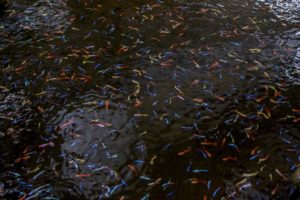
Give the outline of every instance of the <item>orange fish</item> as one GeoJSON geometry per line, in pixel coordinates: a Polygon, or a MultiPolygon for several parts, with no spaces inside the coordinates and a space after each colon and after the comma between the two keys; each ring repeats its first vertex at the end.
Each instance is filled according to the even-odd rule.
{"type": "Polygon", "coordinates": [[[76,177],[82,178],[89,177],[93,174],[76,174],[76,177]]]}

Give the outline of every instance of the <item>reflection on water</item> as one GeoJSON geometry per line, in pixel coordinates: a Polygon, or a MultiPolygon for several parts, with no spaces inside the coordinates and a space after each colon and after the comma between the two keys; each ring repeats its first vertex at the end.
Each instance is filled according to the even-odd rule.
{"type": "Polygon", "coordinates": [[[5,47],[5,43],[7,44],[15,40],[19,40],[20,43],[35,42],[41,40],[50,39],[46,37],[48,37],[52,34],[61,34],[68,28],[71,23],[72,18],[69,15],[69,9],[65,0],[39,0],[37,1],[12,1],[8,4],[9,6],[0,22],[0,27],[1,31],[0,36],[0,48],[5,47]]]}
{"type": "Polygon", "coordinates": [[[1,101],[0,106],[0,120],[1,118],[0,127],[1,125],[0,137],[2,137],[6,135],[8,135],[13,138],[13,143],[19,143],[21,135],[20,134],[26,130],[26,126],[29,126],[31,122],[33,119],[32,113],[32,109],[30,108],[31,104],[30,100],[25,98],[24,95],[24,91],[21,91],[17,93],[10,92],[5,88],[0,88],[1,92],[0,97],[1,101]],[[22,123],[22,127],[18,127],[21,125],[22,123]]]}
{"type": "Polygon", "coordinates": [[[76,1],[42,0],[35,1],[13,0],[7,12],[1,19],[0,46],[0,91],[0,118],[1,150],[0,195],[12,199],[199,199],[289,199],[298,195],[289,177],[299,166],[299,107],[299,3],[295,1],[259,1],[255,0],[161,1],[106,1],[80,0],[76,1]]]}
{"type": "Polygon", "coordinates": [[[66,2],[62,0],[37,0],[39,1],[28,2],[12,3],[9,12],[10,17],[15,17],[16,26],[24,29],[31,30],[39,31],[39,33],[45,33],[49,32],[62,31],[66,29],[69,24],[68,20],[69,10],[66,2]]]}
{"type": "Polygon", "coordinates": [[[289,22],[299,23],[300,21],[300,2],[297,0],[276,0],[271,2],[271,8],[275,15],[279,18],[285,20],[289,22]]]}
{"type": "Polygon", "coordinates": [[[291,81],[291,83],[299,85],[300,83],[299,59],[299,45],[300,33],[299,29],[295,28],[297,29],[292,29],[287,31],[279,37],[277,37],[278,49],[278,53],[280,54],[280,58],[281,62],[285,64],[286,71],[285,72],[286,77],[291,81]]]}
{"type": "Polygon", "coordinates": [[[289,22],[295,23],[299,23],[300,17],[299,19],[300,13],[300,2],[297,0],[258,0],[258,2],[263,2],[269,5],[271,10],[275,16],[282,20],[289,22]]]}
{"type": "Polygon", "coordinates": [[[122,189],[130,183],[126,181],[130,181],[135,175],[141,171],[146,154],[146,150],[144,144],[133,131],[127,115],[125,105],[121,103],[115,103],[101,100],[101,96],[93,96],[89,95],[79,97],[85,101],[78,105],[75,98],[72,103],[59,112],[57,117],[49,122],[57,125],[58,136],[63,142],[60,146],[62,163],[55,167],[56,170],[61,168],[61,172],[57,172],[61,177],[63,182],[69,182],[77,186],[86,198],[95,198],[90,191],[97,191],[101,197],[108,197],[122,189]],[[106,103],[106,108],[101,107],[106,103]],[[114,185],[111,189],[109,188],[114,185]]]}
{"type": "MultiPolygon", "coordinates": [[[[292,23],[296,23],[296,24],[300,22],[300,2],[297,0],[272,0],[270,1],[262,1],[264,2],[268,2],[272,11],[277,18],[284,21],[292,23]]],[[[300,83],[299,79],[300,75],[299,68],[299,41],[300,35],[299,28],[296,29],[292,30],[291,30],[287,33],[283,34],[283,37],[290,37],[288,38],[282,38],[279,43],[286,43],[287,47],[287,48],[291,48],[294,52],[291,53],[295,55],[294,59],[294,66],[293,66],[288,70],[287,71],[286,75],[292,79],[296,84],[300,83]],[[282,42],[285,41],[287,42],[282,42]]],[[[282,46],[282,44],[279,45],[282,46]]]]}
{"type": "Polygon", "coordinates": [[[300,74],[300,48],[298,48],[297,51],[295,59],[295,68],[297,69],[297,73],[300,74]]]}

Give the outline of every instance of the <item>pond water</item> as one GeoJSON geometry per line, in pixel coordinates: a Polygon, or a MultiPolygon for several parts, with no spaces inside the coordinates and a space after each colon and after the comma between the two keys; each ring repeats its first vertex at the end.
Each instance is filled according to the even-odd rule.
{"type": "Polygon", "coordinates": [[[12,0],[0,21],[0,120],[0,198],[8,199],[143,199],[297,199],[300,195],[296,185],[290,179],[294,171],[300,167],[300,42],[299,1],[217,0],[198,1],[194,0],[139,1],[53,0],[12,0]]]}

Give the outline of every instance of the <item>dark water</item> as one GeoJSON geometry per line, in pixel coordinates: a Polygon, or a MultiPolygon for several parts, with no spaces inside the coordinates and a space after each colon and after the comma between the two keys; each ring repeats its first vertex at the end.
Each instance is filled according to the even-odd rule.
{"type": "Polygon", "coordinates": [[[0,197],[6,199],[214,199],[298,199],[298,193],[289,176],[299,167],[300,153],[299,125],[300,121],[300,6],[298,0],[282,1],[227,0],[189,1],[148,1],[45,0],[31,1],[13,0],[0,20],[0,55],[1,59],[0,130],[0,197]]]}

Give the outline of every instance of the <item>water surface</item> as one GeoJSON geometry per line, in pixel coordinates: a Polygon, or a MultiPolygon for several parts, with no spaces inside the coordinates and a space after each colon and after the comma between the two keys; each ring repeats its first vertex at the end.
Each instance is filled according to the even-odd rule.
{"type": "Polygon", "coordinates": [[[297,188],[290,180],[291,175],[299,166],[300,78],[300,54],[299,1],[210,0],[206,1],[105,1],[81,0],[76,1],[46,0],[33,1],[13,0],[0,22],[1,77],[0,114],[1,122],[0,195],[7,199],[200,199],[297,199],[297,188]]]}

